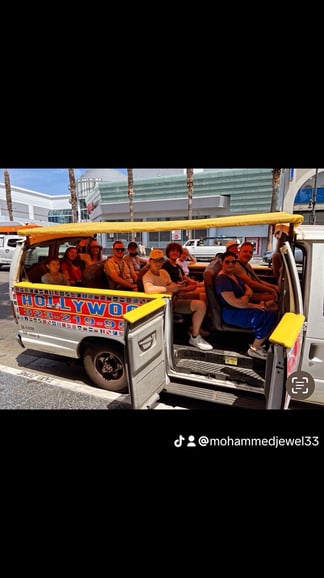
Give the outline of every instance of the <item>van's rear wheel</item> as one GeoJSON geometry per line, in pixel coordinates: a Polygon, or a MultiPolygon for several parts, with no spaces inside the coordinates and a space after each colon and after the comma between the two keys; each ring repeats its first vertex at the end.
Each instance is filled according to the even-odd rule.
{"type": "Polygon", "coordinates": [[[101,388],[111,391],[118,392],[122,392],[127,391],[127,380],[125,364],[123,356],[121,352],[118,348],[108,347],[102,344],[93,344],[95,345],[88,346],[83,357],[84,367],[87,374],[91,381],[101,388]]]}

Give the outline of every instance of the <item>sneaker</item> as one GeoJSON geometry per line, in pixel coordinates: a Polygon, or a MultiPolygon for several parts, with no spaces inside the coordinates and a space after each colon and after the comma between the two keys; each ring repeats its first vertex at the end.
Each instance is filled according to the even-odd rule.
{"type": "Polygon", "coordinates": [[[201,350],[211,350],[214,348],[213,347],[210,343],[206,342],[199,334],[197,337],[192,337],[194,336],[190,335],[189,344],[200,349],[201,350]]]}
{"type": "Polygon", "coordinates": [[[267,353],[262,347],[258,348],[257,348],[250,346],[249,347],[247,354],[251,357],[257,358],[259,359],[266,360],[267,358],[267,353]]]}

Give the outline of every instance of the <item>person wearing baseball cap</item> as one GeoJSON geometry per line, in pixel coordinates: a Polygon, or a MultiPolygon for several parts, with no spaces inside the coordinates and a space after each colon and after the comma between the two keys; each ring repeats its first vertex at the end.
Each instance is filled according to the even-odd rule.
{"type": "MultiPolygon", "coordinates": [[[[203,274],[204,282],[209,284],[210,276],[211,275],[214,277],[219,273],[222,268],[222,253],[217,253],[207,266],[203,274]]],[[[229,251],[235,255],[236,259],[238,258],[239,250],[239,244],[237,240],[232,239],[232,240],[227,241],[225,246],[227,251],[229,251]]]]}
{"type": "Polygon", "coordinates": [[[190,335],[189,344],[201,350],[212,350],[213,346],[202,338],[200,334],[201,325],[205,316],[207,308],[205,301],[198,299],[192,299],[178,298],[176,293],[183,291],[183,283],[172,281],[168,271],[162,268],[165,261],[164,252],[160,249],[152,249],[149,256],[149,269],[142,278],[145,293],[169,293],[173,294],[173,312],[183,314],[192,314],[192,330],[190,335]]]}
{"type": "Polygon", "coordinates": [[[164,254],[163,250],[159,249],[151,249],[149,256],[150,261],[151,260],[158,261],[164,262],[164,254]]]}
{"type": "Polygon", "coordinates": [[[239,244],[237,241],[238,240],[229,240],[226,244],[226,251],[230,251],[236,254],[237,256],[238,252],[239,244]]]}

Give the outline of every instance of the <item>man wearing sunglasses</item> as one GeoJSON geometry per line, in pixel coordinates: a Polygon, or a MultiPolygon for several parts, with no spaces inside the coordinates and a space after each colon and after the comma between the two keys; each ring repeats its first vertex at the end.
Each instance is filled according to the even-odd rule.
{"type": "Polygon", "coordinates": [[[113,244],[113,256],[108,257],[104,265],[104,271],[106,275],[109,289],[125,289],[137,291],[137,284],[133,282],[128,265],[123,258],[125,251],[124,245],[122,241],[116,240],[113,244]]]}

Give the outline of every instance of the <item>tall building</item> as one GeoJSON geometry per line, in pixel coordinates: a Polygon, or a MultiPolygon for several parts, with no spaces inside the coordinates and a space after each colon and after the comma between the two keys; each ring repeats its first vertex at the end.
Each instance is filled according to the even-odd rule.
{"type": "MultiPolygon", "coordinates": [[[[71,222],[71,214],[70,195],[60,195],[54,196],[11,185],[12,208],[13,212],[14,220],[23,223],[33,223],[39,225],[48,225],[51,220],[51,215],[59,214],[63,220],[58,222],[71,222]]],[[[0,222],[9,221],[8,209],[6,201],[6,193],[4,183],[0,183],[0,222]]]]}
{"type": "MultiPolygon", "coordinates": [[[[205,218],[225,215],[269,211],[271,206],[272,188],[272,169],[199,169],[194,172],[193,187],[192,218],[205,218]]],[[[171,220],[188,218],[188,198],[186,169],[133,169],[134,209],[134,220],[171,220]]],[[[129,220],[128,180],[125,174],[115,180],[113,174],[109,174],[111,181],[102,181],[103,175],[93,169],[86,194],[86,201],[89,218],[93,221],[118,221],[129,220]]],[[[143,233],[140,240],[148,247],[163,247],[170,239],[170,233],[143,233]]],[[[219,238],[234,234],[234,230],[217,229],[208,231],[202,230],[195,230],[194,237],[210,236],[219,238]]],[[[267,227],[261,227],[257,233],[258,238],[255,242],[259,254],[264,248],[268,234],[267,227]]],[[[248,229],[243,228],[238,234],[244,239],[251,240],[248,229]]],[[[100,242],[107,247],[115,236],[110,239],[104,238],[100,242]]],[[[186,232],[182,231],[180,241],[186,241],[186,232]]],[[[85,175],[80,175],[79,184],[83,181],[85,175]]]]}

